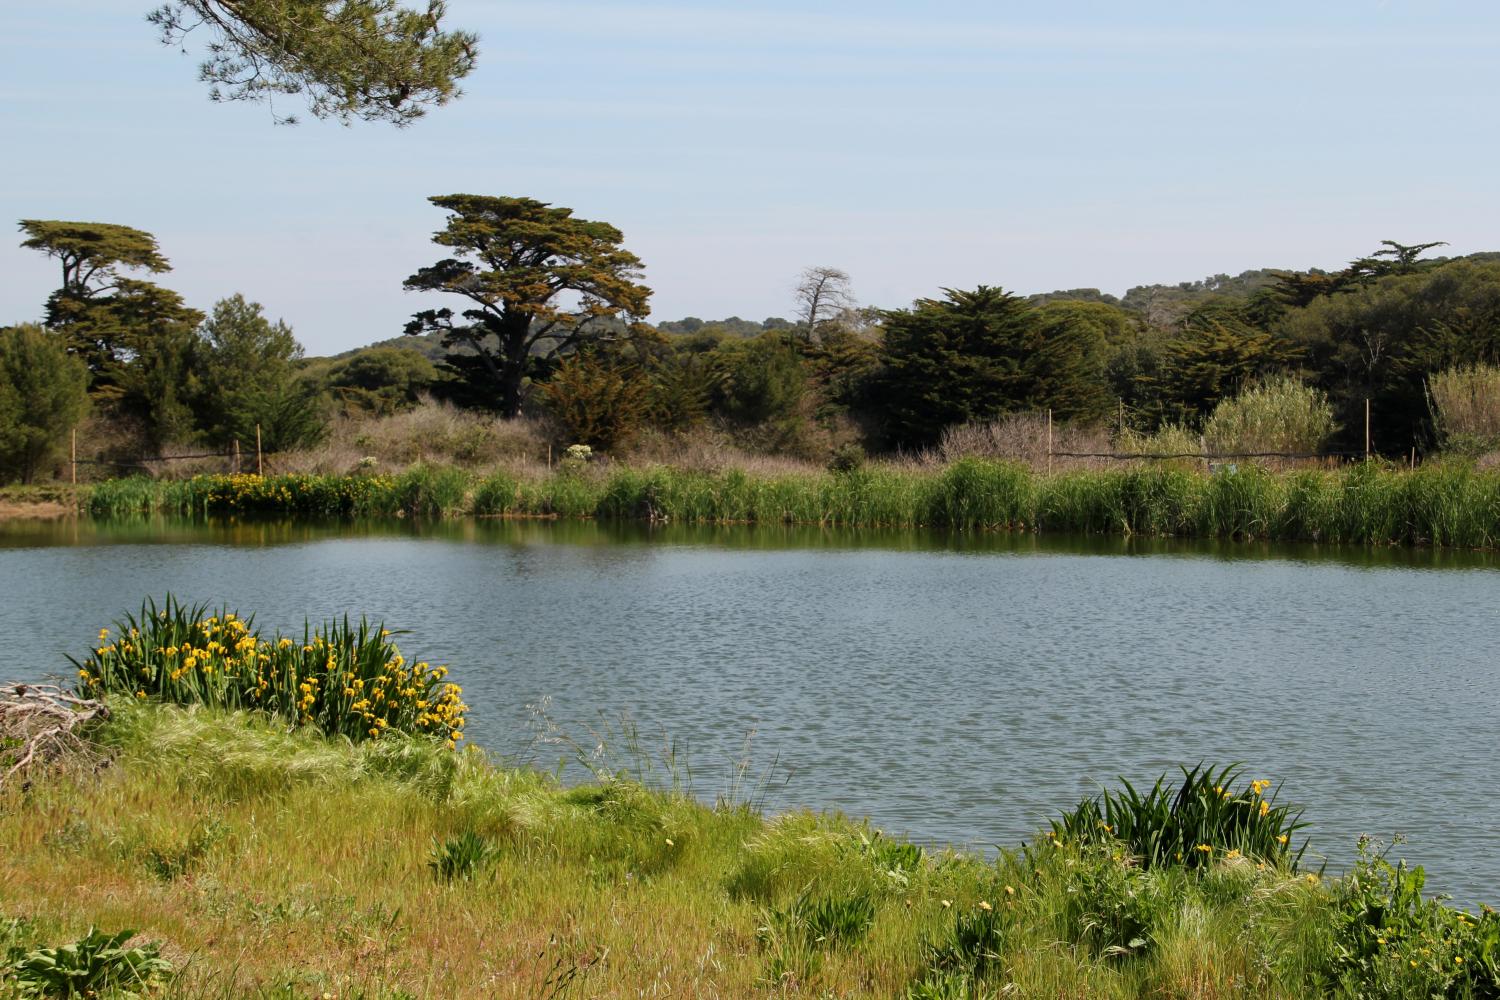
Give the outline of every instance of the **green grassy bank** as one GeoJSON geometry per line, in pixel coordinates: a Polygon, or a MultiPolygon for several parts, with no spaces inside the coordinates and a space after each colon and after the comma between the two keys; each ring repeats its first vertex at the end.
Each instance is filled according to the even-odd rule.
{"type": "Polygon", "coordinates": [[[399,476],[203,476],[177,481],[126,479],[93,485],[81,503],[97,516],[153,512],[191,515],[251,512],[348,516],[442,516],[455,514],[657,519],[693,523],[790,523],[1046,531],[1491,548],[1500,543],[1500,474],[1450,464],[1413,470],[1365,462],[1339,470],[1274,473],[1251,467],[1220,474],[1161,468],[1042,475],[1015,464],[967,459],[937,470],[875,465],[852,471],[770,475],[693,472],[664,467],[572,468],[530,481],[501,473],[483,477],[453,468],[417,467],[399,476]]]}
{"type": "MultiPolygon", "coordinates": [[[[399,734],[356,743],[273,722],[261,714],[121,700],[96,738],[115,763],[102,769],[73,764],[0,799],[0,952],[12,965],[100,929],[137,931],[177,971],[160,977],[159,995],[190,997],[720,996],[897,997],[1499,997],[1500,921],[1422,900],[1420,876],[1369,854],[1351,876],[1331,880],[1297,868],[1290,852],[1271,860],[1222,845],[1227,827],[1186,831],[1205,840],[1186,863],[1145,847],[1136,832],[1068,829],[1095,814],[1082,807],[1033,845],[1002,851],[996,859],[923,851],[838,815],[798,813],[767,819],[740,801],[711,805],[619,775],[567,789],[551,775],[399,734]]],[[[1227,790],[1222,799],[1252,806],[1262,787],[1227,790]]],[[[23,995],[16,973],[0,991],[23,995]]]]}

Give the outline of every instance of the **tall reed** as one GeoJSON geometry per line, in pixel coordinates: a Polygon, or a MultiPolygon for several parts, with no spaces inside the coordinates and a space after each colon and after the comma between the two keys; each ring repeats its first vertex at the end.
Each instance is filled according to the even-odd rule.
{"type": "Polygon", "coordinates": [[[1248,464],[1209,473],[1165,463],[1136,468],[1039,474],[1018,463],[966,457],[940,469],[873,464],[845,471],[713,471],[662,466],[564,467],[541,479],[519,479],[500,471],[481,479],[454,467],[415,467],[398,477],[204,476],[181,481],[119,480],[92,486],[85,507],[98,515],[155,512],[186,515],[248,513],[435,517],[465,514],[664,521],[679,523],[780,523],[1054,532],[1475,547],[1500,545],[1500,471],[1478,470],[1463,463],[1434,463],[1412,470],[1371,461],[1335,469],[1276,473],[1248,464]]]}

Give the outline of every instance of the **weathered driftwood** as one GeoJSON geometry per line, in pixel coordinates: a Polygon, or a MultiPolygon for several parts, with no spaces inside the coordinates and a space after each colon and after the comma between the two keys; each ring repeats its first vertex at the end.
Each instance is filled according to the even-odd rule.
{"type": "Polygon", "coordinates": [[[83,737],[84,730],[91,722],[108,718],[110,710],[102,701],[80,698],[55,685],[11,683],[0,686],[0,769],[0,787],[13,778],[22,778],[35,767],[68,755],[88,753],[88,746],[83,737]]]}

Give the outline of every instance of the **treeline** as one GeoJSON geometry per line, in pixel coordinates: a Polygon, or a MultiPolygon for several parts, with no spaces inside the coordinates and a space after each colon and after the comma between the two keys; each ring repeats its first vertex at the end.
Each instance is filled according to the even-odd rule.
{"type": "Polygon", "coordinates": [[[1106,429],[1108,447],[1135,452],[1217,449],[1274,441],[1277,450],[1363,451],[1368,405],[1372,447],[1392,456],[1442,447],[1479,455],[1500,445],[1500,254],[1426,259],[1436,244],[1386,244],[1338,271],[1253,271],[1172,286],[1140,286],[1119,299],[1088,288],[1023,297],[992,287],[949,290],[904,309],[880,310],[856,302],[848,275],[830,266],[803,271],[788,318],[646,323],[651,292],[617,228],[532,199],[454,195],[431,199],[448,217],[434,239],[446,256],[405,279],[406,289],[448,295],[458,307],[421,310],[407,324],[405,338],[337,358],[307,359],[291,329],[239,294],[199,311],[152,278],[170,266],[151,234],[119,225],[23,220],[24,245],[59,262],[62,282],[45,300],[43,322],[0,331],[0,477],[30,479],[54,467],[68,429],[90,409],[120,460],[194,446],[223,451],[259,436],[267,452],[316,444],[334,417],[397,413],[427,395],[473,410],[547,417],[556,442],[620,453],[644,435],[685,435],[705,426],[729,431],[742,449],[848,464],[870,454],[931,449],[957,428],[1048,410],[1058,424],[1106,429]]]}

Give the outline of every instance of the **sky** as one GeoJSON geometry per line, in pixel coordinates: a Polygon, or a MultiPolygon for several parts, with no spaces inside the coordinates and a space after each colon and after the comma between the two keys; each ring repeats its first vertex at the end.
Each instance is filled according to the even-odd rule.
{"type": "MultiPolygon", "coordinates": [[[[373,123],[276,125],[263,104],[212,104],[196,76],[199,53],[163,47],[143,17],[155,0],[54,0],[0,5],[0,217],[120,222],[154,233],[175,269],[159,279],[201,310],[238,291],[290,324],[311,355],[333,353],[397,335],[411,312],[440,302],[401,291],[403,278],[442,256],[429,240],[444,218],[426,197],[454,193],[531,196],[616,225],[645,265],[655,319],[787,316],[799,271],[818,264],[847,270],[860,302],[890,308],[981,282],[1023,293],[1087,286],[1111,291],[1261,267],[1337,267],[1389,240],[1450,242],[1449,254],[1500,248],[1499,5],[1490,0],[1259,2],[845,2],[675,3],[449,0],[449,23],[480,33],[480,60],[461,98],[406,129],[373,123]]],[[[56,263],[19,247],[20,233],[0,247],[0,323],[35,320],[60,277],[56,263]]],[[[275,112],[304,110],[290,97],[275,112]]]]}

